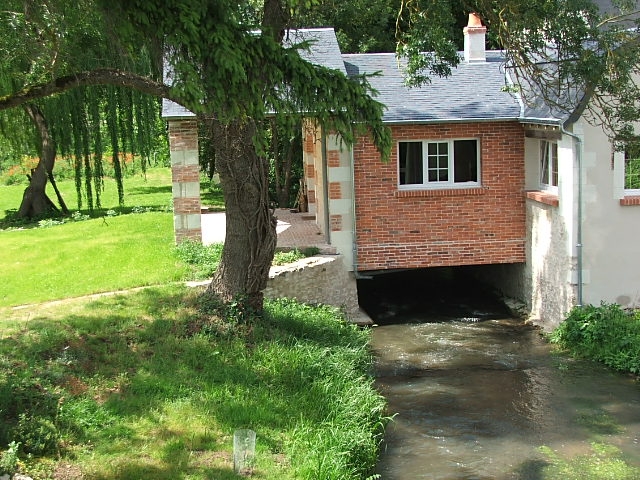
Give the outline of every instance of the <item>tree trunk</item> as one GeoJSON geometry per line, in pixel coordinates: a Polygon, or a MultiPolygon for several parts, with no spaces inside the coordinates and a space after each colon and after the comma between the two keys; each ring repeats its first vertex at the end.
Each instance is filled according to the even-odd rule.
{"type": "Polygon", "coordinates": [[[55,162],[55,147],[51,138],[46,120],[40,109],[32,104],[26,104],[25,109],[34,123],[38,132],[41,143],[41,152],[40,159],[36,168],[32,170],[29,185],[24,192],[21,204],[18,210],[18,216],[21,218],[32,218],[44,215],[53,210],[58,210],[46,194],[47,177],[51,175],[55,162]]]}
{"type": "Polygon", "coordinates": [[[235,120],[226,125],[217,121],[213,121],[213,138],[216,151],[216,169],[219,174],[225,202],[226,220],[226,237],[219,266],[207,291],[214,294],[223,302],[238,301],[257,312],[261,312],[263,307],[263,290],[266,286],[268,276],[276,245],[276,220],[269,208],[268,185],[268,161],[257,154],[254,144],[256,125],[250,118],[246,120],[235,120]]]}

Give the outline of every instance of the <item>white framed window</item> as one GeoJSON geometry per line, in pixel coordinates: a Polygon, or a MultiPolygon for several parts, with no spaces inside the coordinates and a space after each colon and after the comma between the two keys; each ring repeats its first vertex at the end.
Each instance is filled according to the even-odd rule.
{"type": "Polygon", "coordinates": [[[624,152],[624,185],[625,193],[636,195],[640,195],[640,146],[628,146],[624,152]]]}
{"type": "Polygon", "coordinates": [[[556,142],[545,140],[540,140],[540,185],[543,190],[548,190],[557,192],[558,182],[558,147],[556,142]]]}
{"type": "Polygon", "coordinates": [[[399,188],[404,189],[429,188],[445,188],[469,186],[478,186],[480,182],[480,156],[479,141],[475,139],[456,139],[454,140],[434,140],[406,141],[398,142],[398,160],[399,188]]]}

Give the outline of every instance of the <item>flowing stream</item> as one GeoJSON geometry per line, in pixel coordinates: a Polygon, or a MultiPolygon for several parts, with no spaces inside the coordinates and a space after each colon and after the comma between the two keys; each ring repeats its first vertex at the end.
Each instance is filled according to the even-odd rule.
{"type": "Polygon", "coordinates": [[[502,306],[475,285],[465,282],[420,279],[415,275],[390,275],[366,282],[361,303],[379,325],[373,331],[377,385],[388,401],[389,413],[395,415],[385,434],[385,443],[377,470],[383,480],[416,479],[511,479],[544,480],[552,455],[565,462],[594,456],[594,445],[607,445],[630,466],[640,468],[640,386],[634,378],[611,372],[592,363],[577,361],[555,352],[537,330],[508,315],[502,306]]]}

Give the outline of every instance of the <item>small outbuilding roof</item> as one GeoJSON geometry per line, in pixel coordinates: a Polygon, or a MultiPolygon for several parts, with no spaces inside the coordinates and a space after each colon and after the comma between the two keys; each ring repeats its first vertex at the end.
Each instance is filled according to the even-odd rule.
{"type": "Polygon", "coordinates": [[[451,75],[447,77],[431,76],[429,83],[418,87],[407,87],[402,64],[394,54],[364,54],[342,55],[349,75],[380,73],[369,79],[372,86],[378,93],[377,100],[386,105],[387,109],[384,115],[384,121],[388,123],[413,123],[493,120],[518,120],[522,113],[522,105],[516,97],[506,89],[508,85],[504,70],[504,59],[501,53],[491,51],[486,53],[486,62],[461,63],[451,71],[451,75]]]}

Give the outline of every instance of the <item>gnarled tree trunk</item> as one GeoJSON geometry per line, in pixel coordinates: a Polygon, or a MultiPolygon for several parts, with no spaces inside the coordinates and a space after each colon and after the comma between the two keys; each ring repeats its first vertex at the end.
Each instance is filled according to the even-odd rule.
{"type": "Polygon", "coordinates": [[[263,294],[276,245],[276,220],[269,208],[268,185],[268,161],[256,152],[254,137],[256,130],[255,122],[250,119],[232,121],[228,125],[217,121],[212,121],[213,137],[216,153],[216,169],[219,174],[225,201],[226,217],[226,236],[220,263],[208,290],[224,302],[234,300],[242,302],[255,311],[261,311],[263,306],[263,294]]]}
{"type": "MultiPolygon", "coordinates": [[[[25,107],[26,112],[34,123],[41,141],[41,152],[40,159],[36,168],[32,170],[29,185],[24,191],[22,201],[18,211],[19,218],[32,218],[44,215],[49,212],[58,210],[54,203],[50,200],[45,191],[48,178],[52,178],[52,173],[55,162],[55,146],[51,138],[46,120],[41,110],[36,106],[28,103],[25,107]]],[[[64,210],[66,208],[63,203],[64,210]]]]}

